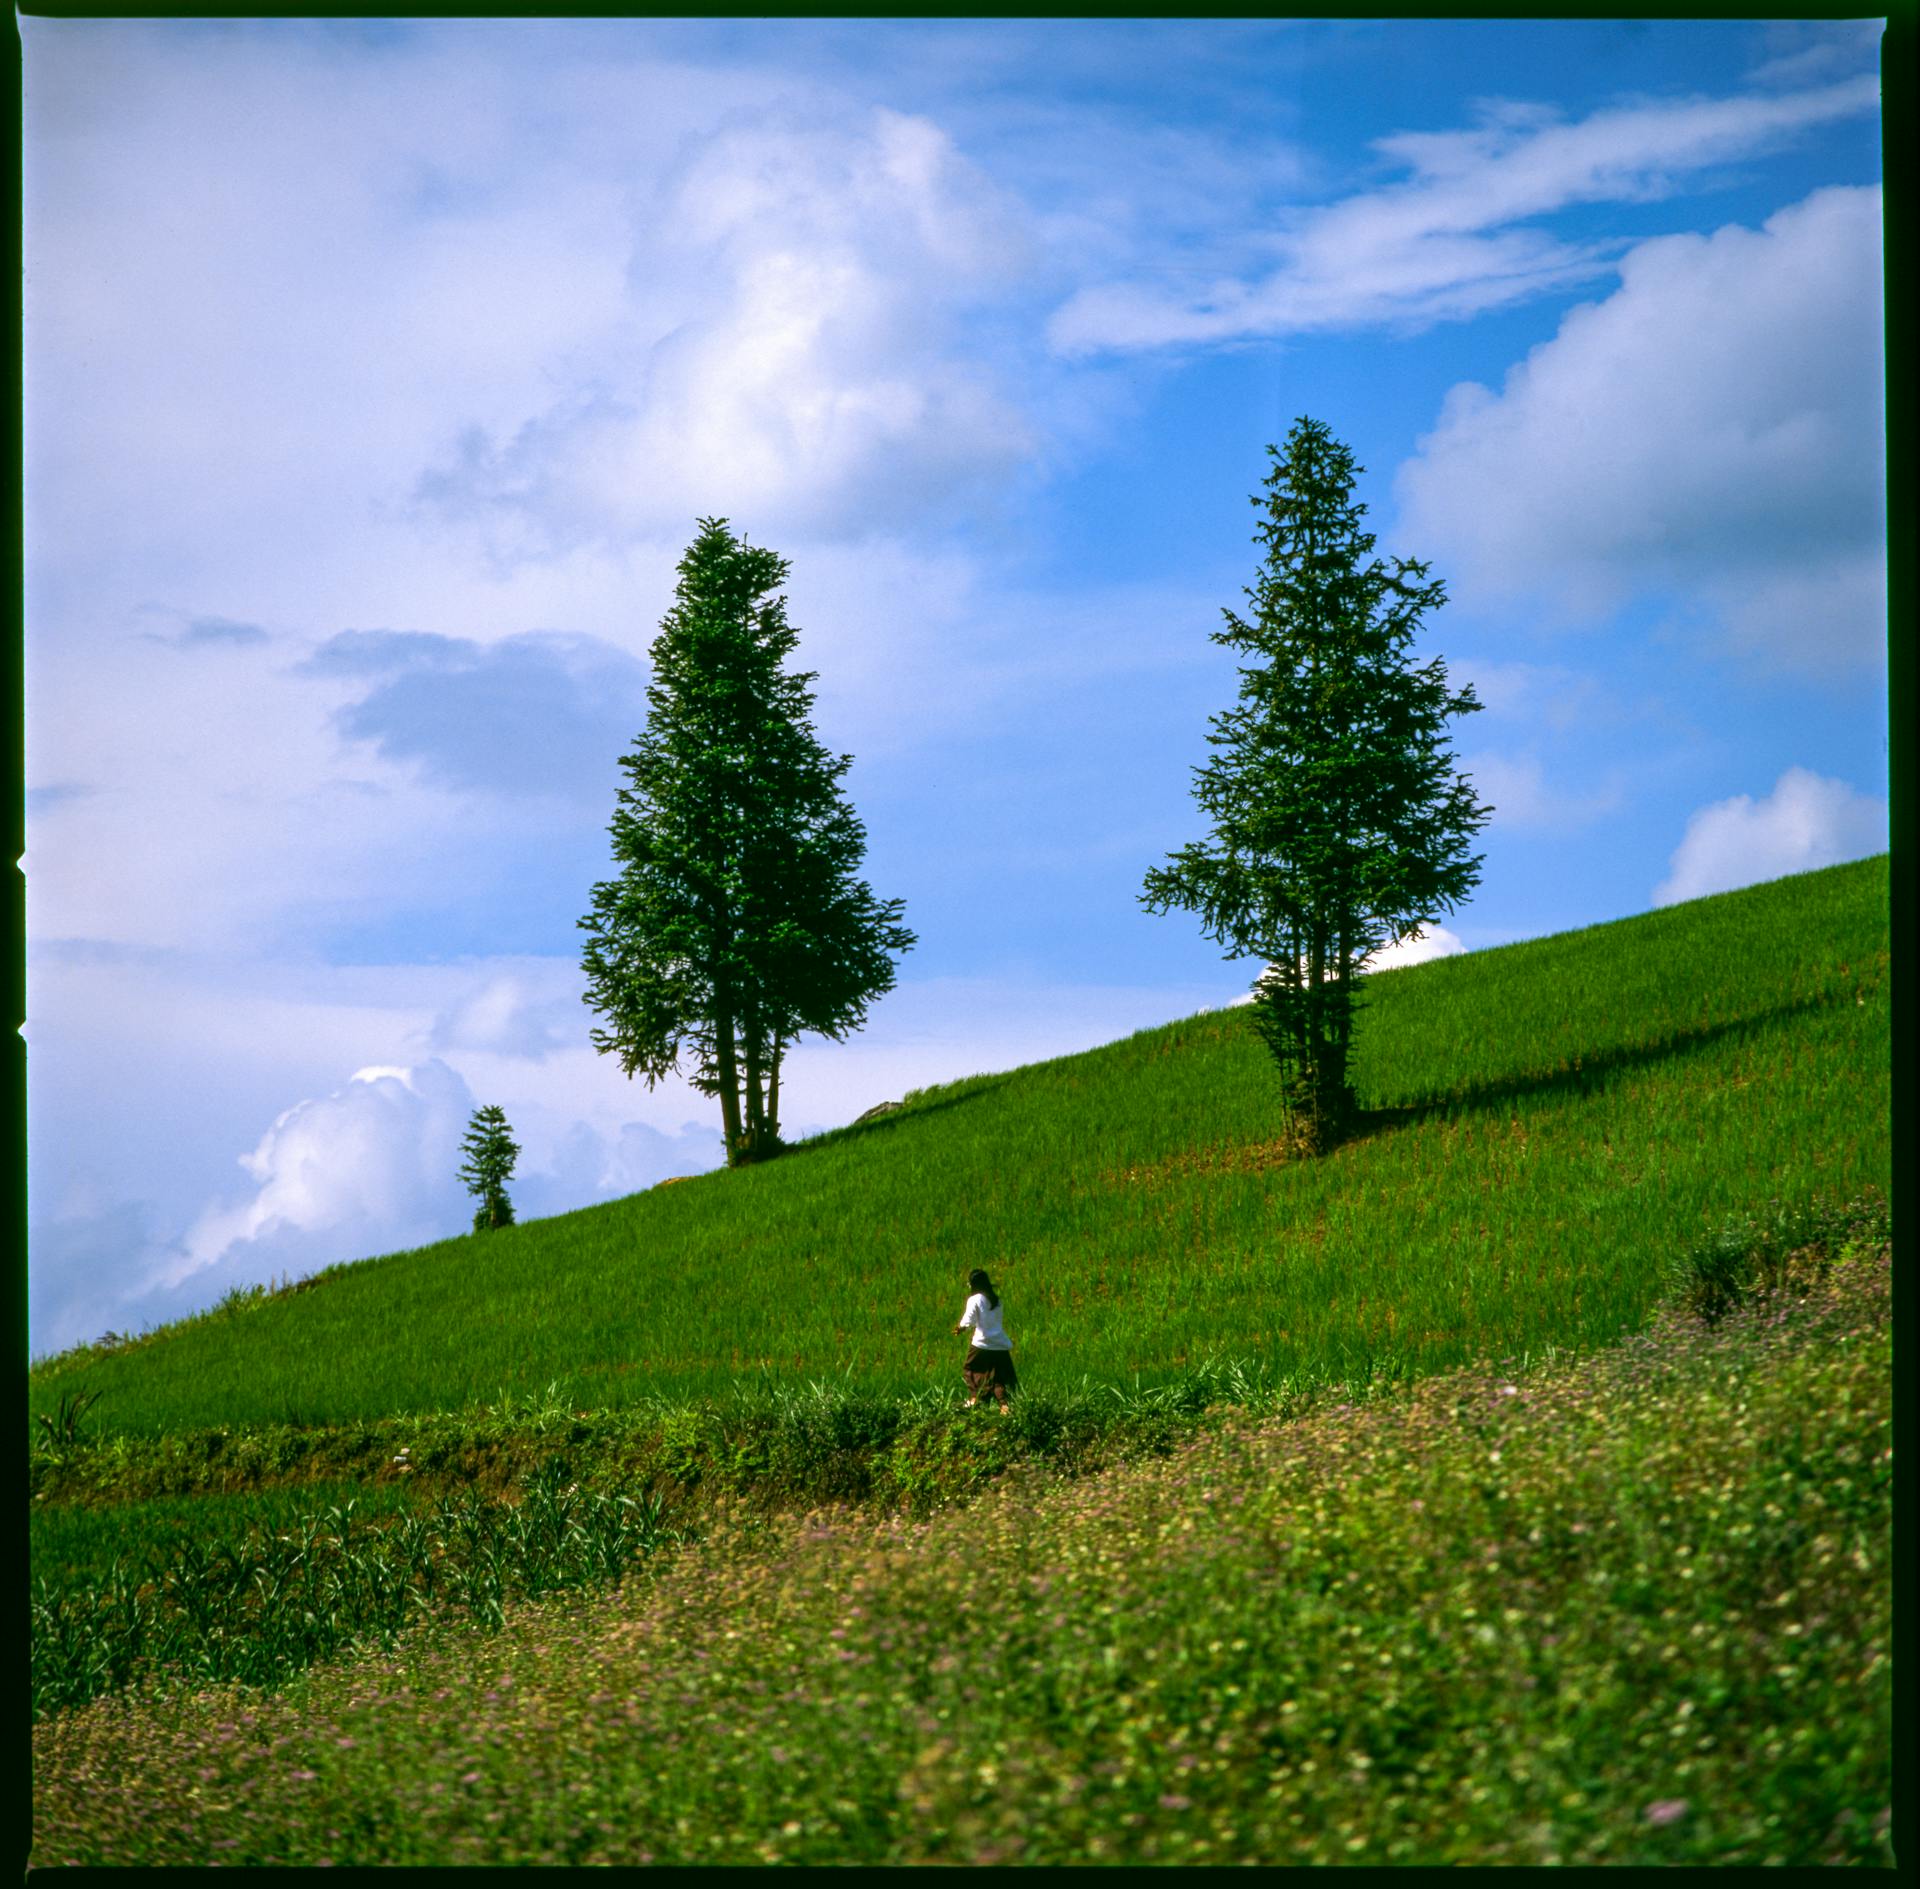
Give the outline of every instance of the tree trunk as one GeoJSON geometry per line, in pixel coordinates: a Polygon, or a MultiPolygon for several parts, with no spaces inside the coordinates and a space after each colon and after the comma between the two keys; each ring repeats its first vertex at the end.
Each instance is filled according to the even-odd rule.
{"type": "Polygon", "coordinates": [[[744,1072],[745,1154],[748,1161],[760,1159],[762,1152],[763,1128],[762,1079],[759,1034],[750,1014],[742,1031],[744,1072]]]}
{"type": "Polygon", "coordinates": [[[1324,933],[1317,924],[1310,933],[1308,966],[1309,996],[1307,1011],[1308,1060],[1305,1072],[1309,1094],[1311,1151],[1316,1154],[1323,1152],[1326,1145],[1324,1130],[1323,1102],[1328,1054],[1327,1032],[1326,941],[1324,933]]]}
{"type": "Polygon", "coordinates": [[[717,1007],[714,1023],[715,1052],[723,1118],[723,1133],[726,1145],[727,1163],[730,1167],[742,1165],[743,1145],[738,1066],[734,1033],[734,1021],[729,1009],[717,1007]]]}
{"type": "Polygon", "coordinates": [[[777,1148],[779,1140],[778,1099],[779,1084],[784,1045],[780,1034],[777,1030],[773,1038],[767,1085],[767,1093],[765,1113],[765,1131],[771,1148],[777,1148]]]}

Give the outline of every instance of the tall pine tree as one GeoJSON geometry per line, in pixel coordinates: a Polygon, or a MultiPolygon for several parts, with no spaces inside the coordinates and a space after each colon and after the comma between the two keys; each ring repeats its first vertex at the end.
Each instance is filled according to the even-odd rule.
{"type": "Polygon", "coordinates": [[[1451,692],[1439,657],[1415,666],[1410,650],[1423,616],[1445,603],[1445,588],[1421,561],[1372,559],[1374,537],[1362,530],[1353,455],[1322,423],[1302,417],[1270,459],[1256,539],[1266,552],[1245,619],[1229,609],[1213,640],[1247,654],[1236,705],[1211,719],[1213,757],[1195,772],[1195,797],[1214,831],[1147,873],[1141,902],[1150,910],[1191,909],[1230,957],[1261,956],[1269,966],[1254,983],[1255,1024],[1282,1070],[1284,1111],[1300,1148],[1320,1153],[1346,1133],[1357,1105],[1348,1074],[1359,973],[1380,948],[1409,939],[1471,892],[1482,860],[1469,847],[1492,810],[1477,803],[1470,781],[1454,774],[1444,732],[1448,719],[1480,708],[1471,687],[1451,692]]]}
{"type": "Polygon", "coordinates": [[[593,887],[583,955],[588,1002],[606,1021],[590,1033],[594,1046],[652,1085],[687,1059],[689,1081],[720,1101],[730,1165],[764,1159],[779,1148],[779,1076],[786,1050],[805,1032],[842,1040],[894,981],[893,956],[915,943],[900,921],[902,901],[879,901],[858,874],[866,832],[839,788],[852,757],[828,755],[811,726],[814,675],[784,666],[799,638],[785,616],[786,560],[734,537],[725,519],[707,518],[680,563],[675,598],[653,647],[648,722],[621,763],[629,783],[619,790],[610,832],[618,876],[593,887]]]}

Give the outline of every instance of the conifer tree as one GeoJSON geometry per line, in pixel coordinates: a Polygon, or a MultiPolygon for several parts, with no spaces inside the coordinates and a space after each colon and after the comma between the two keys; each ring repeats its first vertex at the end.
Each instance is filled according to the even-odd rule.
{"type": "Polygon", "coordinates": [[[1372,559],[1374,537],[1362,529],[1353,455],[1322,422],[1300,418],[1252,502],[1263,514],[1255,539],[1266,552],[1244,619],[1229,608],[1212,640],[1246,653],[1237,704],[1211,719],[1213,757],[1195,772],[1195,797],[1214,830],[1147,873],[1141,901],[1148,910],[1191,909],[1230,957],[1261,956],[1268,964],[1254,985],[1255,1024],[1281,1069],[1283,1109],[1294,1141],[1309,1154],[1329,1149],[1349,1128],[1357,1103],[1348,1077],[1353,1020],[1361,998],[1356,976],[1380,948],[1422,936],[1422,927],[1464,899],[1477,881],[1481,859],[1469,847],[1492,810],[1477,803],[1469,779],[1452,774],[1445,723],[1480,707],[1471,687],[1451,692],[1440,657],[1416,666],[1410,650],[1423,616],[1445,604],[1445,588],[1421,561],[1372,559]]]}
{"type": "Polygon", "coordinates": [[[475,1233],[514,1224],[514,1212],[505,1187],[521,1149],[511,1138],[508,1124],[501,1107],[491,1105],[475,1109],[462,1145],[468,1158],[458,1173],[479,1203],[472,1226],[475,1233]]]}
{"type": "Polygon", "coordinates": [[[902,901],[880,901],[859,876],[866,831],[839,787],[852,758],[827,754],[811,726],[814,675],[784,666],[798,641],[779,593],[788,561],[735,537],[724,518],[705,518],[679,566],[675,600],[653,645],[648,720],[621,764],[627,775],[609,828],[618,875],[593,887],[583,955],[587,1001],[604,1019],[590,1040],[651,1086],[686,1060],[692,1086],[719,1099],[730,1166],[766,1158],[779,1149],[779,1079],[785,1052],[803,1032],[843,1040],[894,981],[893,957],[916,941],[900,923],[902,901]]]}

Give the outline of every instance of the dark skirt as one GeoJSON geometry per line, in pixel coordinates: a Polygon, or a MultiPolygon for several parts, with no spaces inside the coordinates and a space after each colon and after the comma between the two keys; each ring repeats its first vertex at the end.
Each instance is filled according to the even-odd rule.
{"type": "Polygon", "coordinates": [[[963,1369],[968,1376],[986,1375],[993,1384],[1002,1385],[1010,1391],[1017,1389],[1017,1379],[1010,1350],[971,1348],[963,1369]]]}

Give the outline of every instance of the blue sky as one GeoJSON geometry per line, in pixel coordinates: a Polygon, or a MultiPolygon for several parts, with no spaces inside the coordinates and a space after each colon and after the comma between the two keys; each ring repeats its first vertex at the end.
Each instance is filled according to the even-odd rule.
{"type": "Polygon", "coordinates": [[[523,1217],[567,1210],[719,1162],[715,1110],[677,1081],[647,1091],[588,1046],[574,927],[607,854],[618,757],[644,718],[648,651],[696,517],[715,512],[791,559],[790,610],[869,839],[868,877],[920,936],[859,1038],[794,1050],[782,1099],[789,1133],[835,1125],[912,1087],[1082,1048],[1240,996],[1257,966],[1224,962],[1189,918],[1140,910],[1141,874],[1201,830],[1188,782],[1236,678],[1209,634],[1255,574],[1250,497],[1293,419],[1311,413],[1355,448],[1380,551],[1428,559],[1451,593],[1424,640],[1488,705],[1456,731],[1457,758],[1495,808],[1479,891],[1412,953],[1482,949],[1882,849],[1887,816],[1878,26],[1867,22],[128,22],[24,19],[30,1337],[36,1352],[182,1315],[231,1288],[460,1231],[457,1140],[476,1103],[501,1104],[525,1150],[513,1191],[523,1217]]]}

